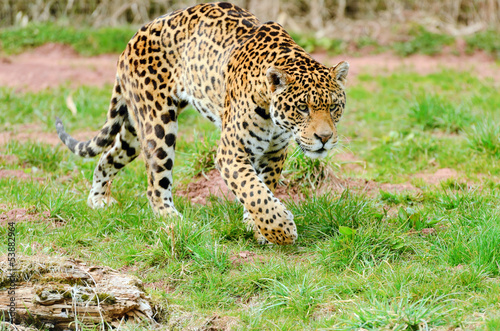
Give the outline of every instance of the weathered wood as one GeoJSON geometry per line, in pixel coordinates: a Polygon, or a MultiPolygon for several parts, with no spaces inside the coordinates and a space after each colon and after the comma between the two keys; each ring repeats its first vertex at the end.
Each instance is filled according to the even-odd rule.
{"type": "MultiPolygon", "coordinates": [[[[154,323],[153,316],[154,312],[148,297],[145,293],[140,280],[133,276],[121,273],[108,267],[88,266],[83,262],[69,259],[52,257],[18,257],[16,263],[17,270],[15,274],[17,279],[15,298],[16,306],[16,321],[56,329],[73,329],[78,325],[93,325],[97,324],[115,326],[126,322],[147,320],[154,323]]],[[[8,305],[10,301],[7,290],[10,285],[8,278],[10,272],[5,255],[0,261],[0,315],[8,316],[8,305]]]]}
{"type": "Polygon", "coordinates": [[[18,325],[14,325],[8,322],[0,322],[0,330],[3,331],[37,331],[37,329],[30,327],[26,327],[18,325]]]}

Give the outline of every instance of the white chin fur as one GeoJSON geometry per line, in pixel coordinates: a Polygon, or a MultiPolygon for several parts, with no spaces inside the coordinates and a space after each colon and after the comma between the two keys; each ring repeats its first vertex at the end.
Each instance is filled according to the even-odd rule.
{"type": "Polygon", "coordinates": [[[308,151],[304,151],[304,154],[308,157],[312,159],[324,158],[327,154],[327,151],[324,151],[320,153],[308,151]]]}

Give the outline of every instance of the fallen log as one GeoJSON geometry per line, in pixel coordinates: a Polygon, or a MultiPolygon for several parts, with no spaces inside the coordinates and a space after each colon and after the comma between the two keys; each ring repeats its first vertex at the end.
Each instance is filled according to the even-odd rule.
{"type": "Polygon", "coordinates": [[[116,327],[125,323],[136,322],[143,322],[154,323],[154,312],[149,298],[145,293],[140,280],[131,275],[124,274],[105,266],[88,266],[85,262],[59,257],[16,257],[16,270],[11,270],[8,264],[6,255],[0,259],[0,316],[4,316],[3,321],[9,320],[8,309],[13,296],[15,300],[16,323],[56,330],[79,329],[81,325],[89,326],[116,327]],[[15,296],[9,295],[7,290],[11,287],[12,279],[15,279],[15,296]]]}

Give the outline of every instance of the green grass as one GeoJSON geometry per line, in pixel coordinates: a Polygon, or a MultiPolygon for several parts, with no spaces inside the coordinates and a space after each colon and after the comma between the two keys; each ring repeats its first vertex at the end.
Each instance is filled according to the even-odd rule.
{"type": "Polygon", "coordinates": [[[422,96],[418,96],[415,101],[410,107],[409,119],[413,123],[418,124],[423,131],[437,129],[452,133],[458,133],[462,128],[470,126],[475,120],[473,114],[471,104],[464,104],[456,105],[448,102],[437,95],[433,94],[422,96]]]}
{"type": "Polygon", "coordinates": [[[287,178],[288,185],[293,185],[300,183],[303,188],[315,189],[321,186],[330,174],[335,171],[331,165],[333,160],[332,156],[328,156],[323,159],[312,159],[307,157],[303,154],[298,146],[293,148],[285,163],[283,175],[287,178]]]}
{"type": "Polygon", "coordinates": [[[477,151],[482,153],[491,155],[496,158],[500,158],[500,128],[494,121],[486,119],[476,124],[471,126],[467,132],[468,143],[470,148],[477,151]]]}
{"type": "Polygon", "coordinates": [[[70,131],[87,129],[88,130],[97,130],[104,122],[105,118],[102,116],[102,123],[98,122],[93,122],[93,119],[106,112],[109,106],[111,85],[105,88],[83,87],[72,89],[62,87],[55,90],[50,90],[37,93],[24,93],[22,99],[12,89],[0,88],[0,129],[6,129],[13,126],[11,125],[35,123],[40,126],[43,131],[49,132],[53,132],[54,126],[54,120],[57,115],[62,118],[66,129],[70,131]],[[76,106],[78,115],[74,116],[66,105],[66,99],[70,96],[76,106]]]}
{"type": "Polygon", "coordinates": [[[302,47],[308,52],[313,52],[319,50],[325,50],[332,54],[343,54],[346,50],[347,44],[343,40],[337,39],[333,39],[325,37],[319,38],[311,35],[300,33],[291,33],[292,38],[302,47]]]}
{"type": "Polygon", "coordinates": [[[472,52],[476,50],[483,50],[493,55],[498,59],[500,59],[500,41],[498,32],[493,30],[488,30],[486,31],[480,32],[467,37],[466,39],[467,45],[467,51],[472,52]]]}
{"type": "Polygon", "coordinates": [[[86,56],[110,53],[121,53],[124,49],[127,43],[137,31],[137,27],[116,27],[118,28],[105,27],[97,29],[85,27],[77,27],[57,24],[55,23],[32,23],[24,27],[16,27],[5,29],[0,29],[0,51],[7,54],[19,53],[27,49],[40,46],[46,43],[60,43],[70,45],[78,52],[86,56]]]}
{"type": "MultiPolygon", "coordinates": [[[[335,153],[324,160],[308,160],[292,146],[285,167],[283,183],[293,186],[306,197],[304,201],[285,200],[285,204],[293,212],[299,233],[298,244],[286,247],[257,245],[242,221],[243,211],[238,202],[212,196],[207,205],[194,205],[177,195],[174,202],[185,219],[162,219],[153,215],[146,197],[146,176],[143,162],[139,159],[123,169],[113,182],[112,193],[120,204],[101,210],[89,210],[86,201],[96,159],[79,159],[64,148],[37,142],[12,142],[0,146],[0,155],[16,155],[14,162],[0,157],[0,169],[20,169],[37,177],[42,181],[19,181],[7,178],[0,178],[1,212],[13,208],[27,208],[33,213],[48,211],[50,216],[46,220],[17,223],[18,255],[64,255],[84,260],[93,265],[106,265],[118,269],[125,266],[146,283],[163,281],[171,290],[147,290],[161,310],[162,324],[180,329],[203,325],[217,316],[238,330],[355,330],[361,328],[369,330],[444,330],[470,326],[479,330],[497,330],[500,322],[500,212],[498,208],[500,169],[498,128],[500,99],[497,82],[476,79],[472,74],[446,71],[425,75],[401,71],[390,75],[380,76],[360,75],[358,84],[348,89],[348,108],[337,130],[345,137],[344,147],[367,165],[361,171],[344,174],[337,166],[335,153]],[[332,175],[392,184],[411,182],[422,192],[365,191],[361,188],[321,193],[319,187],[332,175]],[[416,177],[446,167],[455,169],[461,176],[434,186],[416,177]],[[254,252],[254,263],[232,263],[244,251],[254,252]]],[[[0,130],[22,132],[28,124],[36,124],[43,132],[54,132],[54,115],[62,116],[69,132],[98,129],[104,122],[111,86],[102,89],[85,87],[72,90],[64,87],[37,93],[19,93],[0,87],[0,130]],[[65,99],[70,93],[78,109],[76,116],[65,108],[65,99]]],[[[198,174],[210,171],[219,133],[191,108],[179,116],[180,133],[174,170],[175,188],[179,189],[198,174]]],[[[0,237],[6,237],[6,227],[0,227],[0,237]]],[[[7,252],[4,244],[0,252],[7,252]]]]}
{"type": "Polygon", "coordinates": [[[418,26],[410,31],[410,37],[408,41],[393,44],[396,51],[400,55],[405,56],[417,53],[420,53],[428,55],[433,55],[439,53],[442,49],[443,46],[451,45],[454,41],[454,38],[448,35],[433,33],[427,30],[423,26],[418,26]]]}
{"type": "Polygon", "coordinates": [[[349,149],[359,151],[358,155],[364,160],[370,160],[366,168],[372,178],[381,181],[406,181],[405,175],[418,172],[432,172],[436,169],[450,167],[462,172],[479,173],[484,170],[496,176],[500,169],[497,162],[492,162],[495,157],[496,142],[499,138],[494,125],[499,119],[497,110],[500,104],[500,95],[496,92],[497,84],[478,79],[470,74],[443,71],[423,76],[418,74],[404,72],[376,78],[362,75],[358,77],[362,82],[349,90],[349,125],[340,124],[340,132],[352,139],[349,149]],[[370,92],[366,89],[368,85],[376,89],[370,92]],[[482,117],[488,119],[481,122],[482,117]]]}

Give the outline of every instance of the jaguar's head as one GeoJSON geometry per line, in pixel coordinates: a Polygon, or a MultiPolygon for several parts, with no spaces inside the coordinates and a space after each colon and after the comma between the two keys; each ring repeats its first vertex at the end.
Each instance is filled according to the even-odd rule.
{"type": "Polygon", "coordinates": [[[307,70],[307,67],[295,67],[295,71],[285,68],[270,67],[267,71],[268,85],[271,91],[270,114],[274,124],[293,133],[294,138],[307,157],[315,158],[324,157],[338,142],[337,125],[343,113],[346,100],[344,86],[349,67],[347,62],[343,61],[331,68],[315,66],[313,70],[307,70]]]}

